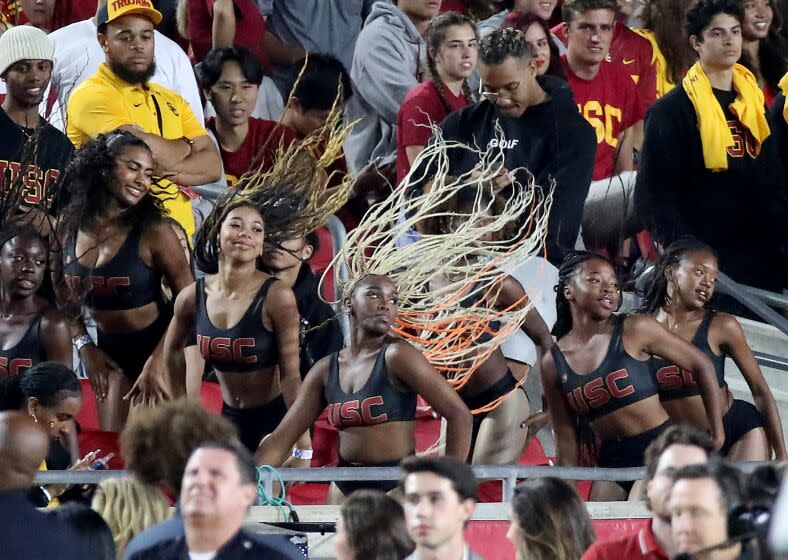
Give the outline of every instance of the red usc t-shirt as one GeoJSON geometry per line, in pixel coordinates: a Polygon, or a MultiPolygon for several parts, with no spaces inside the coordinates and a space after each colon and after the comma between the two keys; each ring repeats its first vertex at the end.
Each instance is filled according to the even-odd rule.
{"type": "Polygon", "coordinates": [[[619,143],[619,137],[622,132],[643,118],[645,109],[638,96],[636,87],[624,66],[615,62],[603,62],[595,78],[588,80],[582,79],[573,73],[568,64],[565,55],[562,59],[569,84],[573,92],[575,101],[581,114],[595,129],[597,140],[597,147],[593,177],[595,181],[609,177],[613,174],[615,157],[619,143]]]}
{"type": "Polygon", "coordinates": [[[465,13],[467,8],[466,7],[465,0],[443,0],[441,4],[440,13],[452,11],[461,13],[465,13]]]}
{"type": "MultiPolygon", "coordinates": [[[[405,146],[426,145],[432,133],[429,123],[440,124],[448,113],[433,82],[429,80],[420,84],[408,92],[400,108],[397,119],[397,181],[398,185],[411,168],[406,155],[405,146]]],[[[444,87],[447,101],[452,112],[466,107],[468,103],[463,95],[455,96],[449,89],[444,87]]]]}
{"type": "Polygon", "coordinates": [[[206,127],[213,132],[220,144],[220,154],[224,167],[228,186],[234,186],[242,175],[262,162],[262,171],[268,170],[273,164],[274,155],[280,145],[288,145],[297,139],[292,130],[274,121],[253,118],[249,118],[249,132],[241,145],[237,150],[230,152],[222,148],[215,126],[215,118],[209,118],[206,122],[206,127]]]}
{"type": "MultiPolygon", "coordinates": [[[[620,21],[616,21],[613,32],[609,54],[609,59],[620,63],[624,66],[633,81],[637,86],[637,91],[645,108],[649,107],[656,99],[656,66],[652,63],[653,51],[651,44],[648,40],[633,31],[620,21]]],[[[564,45],[568,45],[565,22],[554,27],[551,31],[564,45]]]]}
{"type": "MultiPolygon", "coordinates": [[[[233,0],[236,22],[236,29],[234,46],[247,48],[256,56],[263,66],[264,72],[270,76],[271,71],[269,58],[262,46],[262,39],[266,31],[266,22],[253,0],[233,0]]],[[[212,12],[214,0],[188,0],[188,29],[191,45],[196,63],[201,62],[212,47],[212,31],[213,19],[212,12]]]]}

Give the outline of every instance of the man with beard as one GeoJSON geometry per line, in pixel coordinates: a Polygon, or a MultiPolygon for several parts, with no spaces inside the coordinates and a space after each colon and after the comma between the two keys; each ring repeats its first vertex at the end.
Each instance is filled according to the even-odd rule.
{"type": "Polygon", "coordinates": [[[670,493],[673,483],[672,472],[679,468],[690,465],[705,464],[714,454],[714,447],[708,435],[694,428],[684,425],[677,425],[667,429],[649,445],[645,453],[647,470],[646,487],[646,503],[653,514],[651,521],[637,532],[614,540],[594,543],[583,556],[581,560],[617,560],[621,558],[633,559],[666,560],[675,556],[678,551],[671,534],[671,514],[668,508],[670,493]]]}
{"type": "Polygon", "coordinates": [[[155,159],[155,175],[160,178],[150,191],[160,198],[171,217],[180,223],[190,238],[195,228],[190,199],[195,196],[187,187],[206,184],[218,180],[221,174],[221,162],[217,149],[185,100],[174,91],[149,81],[155,71],[154,52],[154,28],[162,19],[161,13],[154,9],[150,0],[111,0],[98,12],[96,20],[98,41],[106,55],[106,62],[90,77],[73,91],[67,105],[67,134],[76,147],[99,134],[120,128],[138,136],[150,147],[155,159]]]}
{"type": "Polygon", "coordinates": [[[72,157],[73,147],[65,135],[48,124],[38,113],[38,108],[51,77],[53,48],[43,30],[30,26],[17,26],[4,33],[0,39],[0,78],[5,84],[7,93],[0,109],[0,178],[9,181],[14,181],[21,176],[26,185],[23,202],[32,205],[49,198],[61,173],[72,157]]]}

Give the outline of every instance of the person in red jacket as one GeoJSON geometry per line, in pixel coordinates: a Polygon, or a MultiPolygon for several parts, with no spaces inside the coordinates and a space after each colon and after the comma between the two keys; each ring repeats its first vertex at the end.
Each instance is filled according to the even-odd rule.
{"type": "Polygon", "coordinates": [[[431,124],[439,124],[447,114],[467,106],[472,100],[467,80],[476,67],[478,51],[478,35],[472,20],[466,16],[455,12],[450,12],[433,18],[427,32],[427,53],[430,78],[409,91],[399,111],[397,118],[397,183],[401,182],[410,169],[413,162],[427,143],[432,133],[431,124]]]}
{"type": "Polygon", "coordinates": [[[685,425],[677,425],[667,429],[649,445],[645,453],[647,473],[646,484],[646,503],[653,515],[652,519],[637,532],[608,541],[593,543],[580,560],[612,560],[627,559],[666,560],[675,556],[677,551],[672,539],[670,513],[667,506],[672,482],[669,472],[681,466],[706,463],[714,454],[714,448],[707,434],[696,429],[685,425]]]}

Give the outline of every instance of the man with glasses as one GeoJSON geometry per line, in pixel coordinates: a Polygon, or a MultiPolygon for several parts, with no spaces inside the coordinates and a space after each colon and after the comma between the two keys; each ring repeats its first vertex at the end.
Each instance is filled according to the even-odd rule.
{"type": "MultiPolygon", "coordinates": [[[[596,140],[593,129],[579,114],[572,98],[572,92],[564,81],[551,76],[537,76],[531,48],[522,32],[512,28],[495,29],[479,43],[479,69],[482,81],[482,102],[450,114],[441,125],[444,140],[477,146],[483,150],[501,150],[503,161],[496,184],[502,197],[511,196],[513,178],[522,185],[529,182],[529,171],[544,192],[553,187],[553,202],[550,212],[546,243],[548,260],[557,265],[568,251],[573,250],[578,234],[584,202],[587,195],[593,169],[596,140]],[[513,176],[508,170],[518,170],[513,176]]],[[[479,164],[480,156],[476,151],[454,148],[449,150],[450,174],[460,175],[471,170],[479,164]]]]}

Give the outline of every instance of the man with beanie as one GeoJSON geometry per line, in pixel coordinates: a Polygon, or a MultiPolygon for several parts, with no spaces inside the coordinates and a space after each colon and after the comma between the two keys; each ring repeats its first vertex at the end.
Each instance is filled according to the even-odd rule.
{"type": "Polygon", "coordinates": [[[47,123],[38,113],[38,107],[50,81],[52,66],[53,48],[44,31],[32,26],[16,26],[5,32],[0,38],[0,76],[6,88],[6,96],[0,109],[0,172],[4,180],[13,181],[22,176],[25,183],[24,202],[30,205],[49,199],[54,195],[54,188],[62,172],[72,157],[73,147],[65,135],[47,123]]]}
{"type": "Polygon", "coordinates": [[[176,92],[150,81],[155,70],[154,53],[154,28],[162,19],[161,13],[155,9],[149,0],[110,0],[97,14],[97,38],[107,59],[93,75],[77,87],[70,96],[67,107],[67,134],[77,148],[99,134],[121,128],[139,137],[150,147],[155,159],[155,175],[161,178],[151,187],[151,192],[160,199],[172,218],[179,222],[191,239],[195,229],[191,200],[195,196],[188,187],[210,183],[221,177],[221,162],[218,151],[187,102],[176,92]]]}

